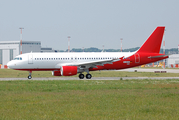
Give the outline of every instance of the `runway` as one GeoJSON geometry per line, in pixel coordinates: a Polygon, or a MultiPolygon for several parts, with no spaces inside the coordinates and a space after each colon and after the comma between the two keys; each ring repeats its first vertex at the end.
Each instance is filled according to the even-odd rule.
{"type": "Polygon", "coordinates": [[[175,79],[179,79],[179,77],[94,77],[91,79],[80,79],[77,77],[53,77],[49,78],[34,78],[30,79],[24,78],[0,78],[0,81],[7,81],[22,80],[135,80],[133,79],[138,80],[143,80],[147,79],[152,80],[160,80],[175,79]]]}
{"type": "MultiPolygon", "coordinates": [[[[34,78],[30,79],[30,80],[135,80],[133,79],[140,80],[148,79],[151,80],[159,80],[174,79],[179,79],[179,77],[92,77],[92,79],[80,79],[77,77],[50,77],[48,78],[34,78]]],[[[133,71],[138,72],[152,72],[159,71],[157,72],[166,71],[166,73],[179,73],[179,69],[152,69],[136,68],[131,68],[127,69],[119,70],[120,71],[135,72],[133,71]]],[[[21,80],[29,80],[29,79],[25,78],[0,78],[0,81],[6,81],[21,80]]]]}
{"type": "Polygon", "coordinates": [[[179,73],[179,69],[161,69],[155,68],[157,69],[143,68],[130,68],[126,69],[118,70],[121,71],[133,72],[137,71],[135,72],[153,72],[158,71],[159,72],[164,71],[162,72],[166,71],[166,73],[179,73]]]}

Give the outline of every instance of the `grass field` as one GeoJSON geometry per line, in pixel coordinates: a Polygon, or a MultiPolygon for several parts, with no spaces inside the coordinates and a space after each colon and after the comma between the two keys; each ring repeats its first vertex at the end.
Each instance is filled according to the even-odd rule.
{"type": "MultiPolygon", "coordinates": [[[[134,72],[118,71],[95,71],[93,72],[89,72],[91,73],[93,77],[179,77],[179,74],[177,73],[160,73],[144,72],[134,72]]],[[[21,71],[9,69],[0,69],[0,78],[27,78],[27,77],[29,73],[26,71],[21,71]]],[[[56,76],[53,76],[52,75],[51,71],[36,71],[32,72],[32,78],[39,77],[37,78],[44,77],[56,77],[56,76]]],[[[77,77],[78,75],[74,76],[71,77],[77,77]]],[[[61,77],[63,76],[57,76],[57,77],[61,77]]]]}
{"type": "MultiPolygon", "coordinates": [[[[57,120],[61,119],[68,120],[82,120],[87,119],[92,120],[96,119],[111,120],[125,120],[138,119],[142,120],[147,119],[158,119],[167,120],[169,119],[174,120],[179,119],[179,80],[149,80],[133,80],[103,81],[83,80],[69,81],[71,80],[63,81],[58,80],[50,81],[35,81],[31,80],[23,81],[0,81],[0,120],[7,120],[11,119],[20,120],[29,120],[33,119],[40,120],[57,120]]],[[[175,73],[158,73],[136,72],[110,71],[96,71],[90,73],[95,77],[179,77],[179,75],[175,73]]],[[[12,69],[0,69],[0,78],[11,77],[19,78],[28,76],[28,72],[11,70],[12,69]]],[[[46,71],[42,72],[33,72],[32,77],[53,77],[50,71],[46,71]]]]}
{"type": "Polygon", "coordinates": [[[36,81],[28,80],[26,81],[0,81],[0,119],[5,120],[13,119],[20,120],[29,120],[33,119],[40,120],[57,120],[61,119],[68,120],[83,120],[87,119],[92,120],[126,120],[137,119],[144,120],[148,119],[155,120],[174,120],[179,119],[179,80],[129,80],[107,81],[91,81],[87,80],[73,81],[36,81]]]}

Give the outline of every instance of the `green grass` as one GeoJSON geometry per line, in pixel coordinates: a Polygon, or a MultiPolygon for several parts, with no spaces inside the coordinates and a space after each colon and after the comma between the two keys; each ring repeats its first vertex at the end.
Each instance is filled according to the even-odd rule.
{"type": "Polygon", "coordinates": [[[36,81],[29,80],[25,81],[0,81],[0,119],[5,120],[13,119],[18,120],[26,119],[47,120],[63,119],[66,120],[82,120],[87,119],[92,120],[96,119],[111,120],[118,120],[120,119],[125,120],[138,119],[142,120],[146,119],[171,120],[179,119],[179,80],[129,80],[107,81],[91,81],[87,80],[73,81],[36,81]]]}
{"type": "MultiPolygon", "coordinates": [[[[160,73],[144,72],[134,72],[118,71],[92,71],[94,72],[89,72],[91,73],[93,77],[179,77],[179,74],[177,73],[160,73]]],[[[27,78],[27,77],[29,73],[28,71],[21,71],[9,69],[0,69],[0,78],[27,78]]],[[[51,71],[34,71],[33,70],[32,75],[33,78],[38,77],[55,77],[57,76],[52,76],[51,71]]],[[[74,76],[71,77],[77,77],[78,75],[74,76]]],[[[58,75],[57,77],[59,77],[58,75]]],[[[62,77],[61,75],[60,77],[62,77]]]]}

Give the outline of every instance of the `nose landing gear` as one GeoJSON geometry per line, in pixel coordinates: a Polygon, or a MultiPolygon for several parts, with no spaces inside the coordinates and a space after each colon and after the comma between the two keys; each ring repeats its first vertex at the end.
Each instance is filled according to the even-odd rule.
{"type": "Polygon", "coordinates": [[[29,74],[28,79],[31,79],[32,78],[31,73],[32,75],[32,71],[29,71],[29,74]]]}

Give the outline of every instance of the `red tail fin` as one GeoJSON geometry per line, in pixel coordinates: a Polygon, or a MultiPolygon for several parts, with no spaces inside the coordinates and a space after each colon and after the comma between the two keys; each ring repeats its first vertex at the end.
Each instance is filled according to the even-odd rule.
{"type": "Polygon", "coordinates": [[[162,41],[165,28],[166,27],[157,27],[155,30],[145,42],[137,52],[141,52],[154,53],[159,53],[160,51],[161,43],[162,41]]]}

